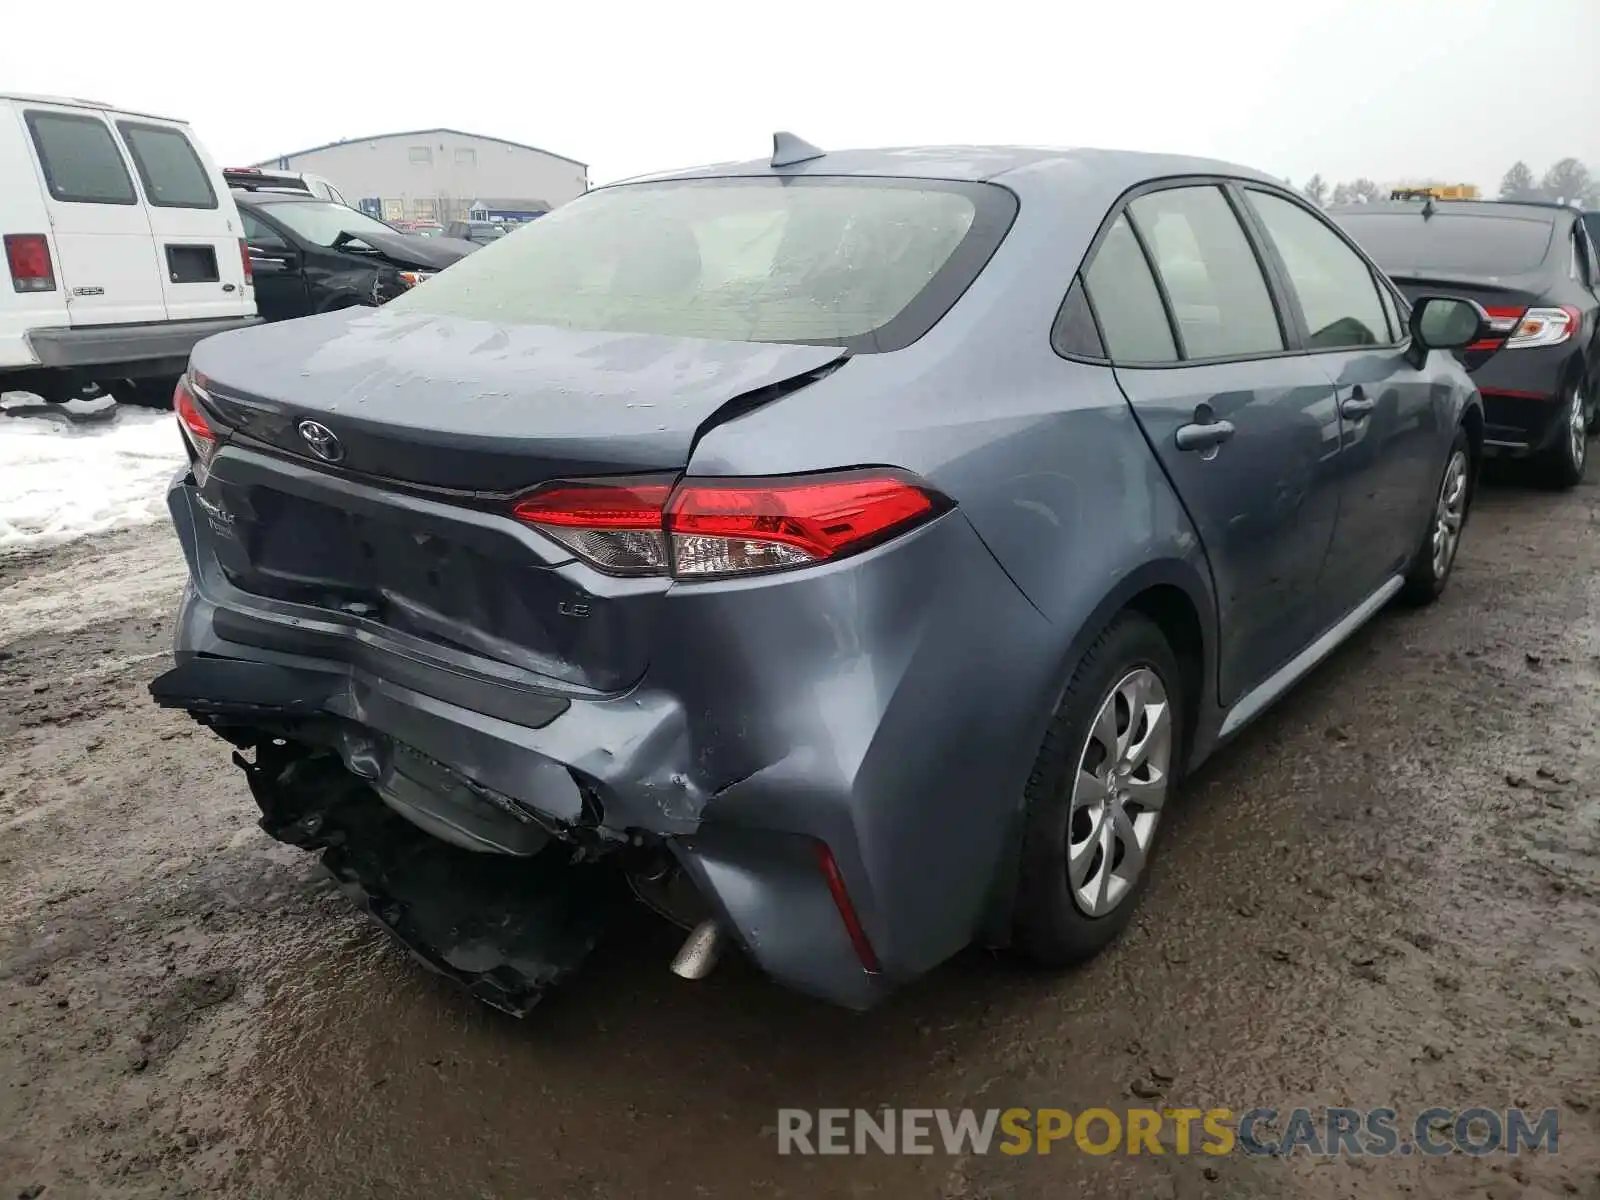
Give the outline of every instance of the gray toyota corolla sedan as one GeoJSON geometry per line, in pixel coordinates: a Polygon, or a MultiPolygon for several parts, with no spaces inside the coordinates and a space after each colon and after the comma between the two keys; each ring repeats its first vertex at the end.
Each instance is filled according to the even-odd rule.
{"type": "Polygon", "coordinates": [[[689,931],[673,967],[694,978],[735,947],[784,984],[860,1008],[976,941],[1055,967],[1096,953],[1130,920],[1179,779],[1396,596],[1426,604],[1445,587],[1468,512],[1483,426],[1479,399],[1450,351],[1482,337],[1484,313],[1468,300],[1403,297],[1339,229],[1269,176],[1214,161],[1108,151],[954,147],[828,153],[780,134],[771,158],[636,180],[595,190],[377,310],[341,312],[215,337],[198,346],[174,402],[191,461],[168,495],[191,574],[178,622],[175,665],[151,689],[231,742],[272,836],[318,852],[343,887],[425,962],[517,1014],[577,965],[631,895],[689,931]]]}

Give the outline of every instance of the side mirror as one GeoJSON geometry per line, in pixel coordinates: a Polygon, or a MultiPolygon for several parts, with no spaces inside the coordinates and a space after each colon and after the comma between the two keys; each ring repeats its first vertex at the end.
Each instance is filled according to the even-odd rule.
{"type": "Polygon", "coordinates": [[[1464,348],[1484,338],[1489,332],[1489,315],[1477,302],[1462,298],[1441,296],[1423,296],[1413,304],[1409,322],[1413,352],[1421,361],[1429,350],[1456,350],[1464,348]]]}

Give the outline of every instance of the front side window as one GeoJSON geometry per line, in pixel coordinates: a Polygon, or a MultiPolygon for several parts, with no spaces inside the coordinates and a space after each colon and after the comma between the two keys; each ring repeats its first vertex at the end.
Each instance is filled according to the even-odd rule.
{"type": "Polygon", "coordinates": [[[1178,353],[1161,297],[1143,252],[1125,216],[1119,215],[1107,232],[1085,275],[1087,295],[1104,337],[1106,351],[1115,363],[1166,363],[1178,360],[1178,353]]]}
{"type": "Polygon", "coordinates": [[[152,206],[197,209],[216,209],[217,198],[205,168],[187,137],[176,128],[121,122],[118,126],[131,153],[149,202],[152,206]]]}
{"type": "Polygon", "coordinates": [[[793,179],[714,179],[625,185],[593,192],[458,262],[424,287],[399,297],[400,308],[442,315],[587,330],[749,341],[839,344],[861,353],[897,349],[924,333],[976,276],[1003,235],[1016,208],[1011,193],[989,184],[814,177],[793,179]]]}
{"type": "Polygon", "coordinates": [[[60,202],[126,205],[137,204],[137,196],[123,159],[108,126],[98,117],[34,110],[26,113],[26,121],[52,198],[60,202]]]}
{"type": "Polygon", "coordinates": [[[1284,350],[1286,344],[1262,269],[1229,202],[1219,187],[1209,185],[1162,190],[1140,196],[1128,208],[1150,251],[1172,307],[1185,359],[1236,357],[1284,350]]]}
{"type": "Polygon", "coordinates": [[[248,211],[241,210],[240,215],[248,245],[264,249],[288,249],[287,243],[280,234],[248,211]]]}
{"type": "Polygon", "coordinates": [[[1251,189],[1247,194],[1250,205],[1258,215],[1282,261],[1304,317],[1308,348],[1318,350],[1367,347],[1392,343],[1389,325],[1370,267],[1344,241],[1318,218],[1298,205],[1275,195],[1251,189]]]}

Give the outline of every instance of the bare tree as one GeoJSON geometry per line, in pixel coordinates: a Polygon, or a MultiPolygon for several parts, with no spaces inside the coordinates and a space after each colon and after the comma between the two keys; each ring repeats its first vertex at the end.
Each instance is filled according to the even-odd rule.
{"type": "Polygon", "coordinates": [[[1504,175],[1499,188],[1499,198],[1503,200],[1530,200],[1540,198],[1539,188],[1531,171],[1525,162],[1518,160],[1504,175]]]}
{"type": "Polygon", "coordinates": [[[1540,187],[1546,198],[1584,205],[1593,201],[1595,184],[1589,171],[1578,159],[1569,157],[1558,161],[1545,174],[1540,187]]]}
{"type": "Polygon", "coordinates": [[[1328,184],[1320,174],[1314,174],[1306,183],[1302,190],[1305,196],[1314,204],[1320,208],[1326,207],[1328,196],[1328,184]]]}
{"type": "Polygon", "coordinates": [[[1344,205],[1352,202],[1352,196],[1349,185],[1340,182],[1332,189],[1331,201],[1332,205],[1344,205]]]}
{"type": "Polygon", "coordinates": [[[1383,193],[1377,184],[1371,180],[1363,177],[1352,182],[1349,186],[1351,200],[1359,202],[1372,202],[1383,198],[1383,193]]]}

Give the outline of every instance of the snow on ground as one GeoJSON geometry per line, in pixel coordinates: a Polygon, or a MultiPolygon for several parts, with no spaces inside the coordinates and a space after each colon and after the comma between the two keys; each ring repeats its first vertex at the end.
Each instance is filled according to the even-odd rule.
{"type": "Polygon", "coordinates": [[[169,479],[186,456],[172,413],[119,406],[109,420],[81,424],[36,417],[0,415],[0,553],[11,547],[63,542],[84,534],[165,519],[164,493],[169,479]]]}

